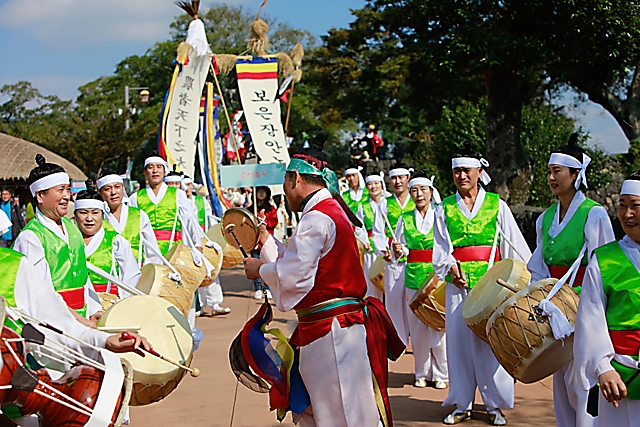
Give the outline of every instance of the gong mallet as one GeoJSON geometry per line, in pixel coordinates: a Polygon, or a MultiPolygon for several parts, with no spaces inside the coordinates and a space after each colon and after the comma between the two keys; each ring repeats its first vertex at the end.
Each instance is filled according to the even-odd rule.
{"type": "Polygon", "coordinates": [[[229,224],[224,228],[225,232],[231,234],[238,245],[240,247],[238,248],[242,253],[244,257],[245,258],[249,258],[249,256],[239,241],[234,231],[236,227],[235,224],[229,224]]]}
{"type": "MultiPolygon", "coordinates": [[[[200,374],[200,370],[197,368],[191,368],[179,363],[169,359],[165,357],[156,351],[152,349],[151,350],[147,350],[141,347],[140,350],[141,350],[161,359],[162,360],[173,365],[185,370],[189,372],[192,377],[198,377],[200,374]]],[[[136,339],[130,333],[125,331],[121,333],[121,338],[124,340],[129,340],[136,339]]]]}

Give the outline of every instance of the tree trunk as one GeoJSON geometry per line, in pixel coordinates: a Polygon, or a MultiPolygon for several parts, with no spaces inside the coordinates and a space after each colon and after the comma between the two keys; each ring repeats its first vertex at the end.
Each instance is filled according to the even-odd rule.
{"type": "Polygon", "coordinates": [[[635,141],[640,140],[640,67],[635,67],[630,81],[626,86],[624,92],[625,98],[623,99],[612,91],[615,87],[604,85],[595,85],[588,81],[584,81],[574,82],[574,86],[581,91],[587,94],[590,100],[600,105],[612,115],[629,141],[635,141]]]}
{"type": "Polygon", "coordinates": [[[511,205],[517,206],[525,204],[533,175],[531,165],[527,160],[520,141],[522,110],[523,101],[521,83],[513,71],[505,67],[498,66],[485,71],[484,75],[488,98],[488,103],[485,120],[486,142],[486,157],[490,164],[488,171],[492,179],[489,189],[500,194],[503,199],[511,205]]]}

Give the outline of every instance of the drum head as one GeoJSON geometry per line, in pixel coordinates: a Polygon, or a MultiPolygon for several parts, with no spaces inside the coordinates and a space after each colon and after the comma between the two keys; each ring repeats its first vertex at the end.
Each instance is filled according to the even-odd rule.
{"type": "Polygon", "coordinates": [[[385,268],[387,263],[382,255],[378,255],[378,256],[373,263],[369,271],[368,275],[369,279],[372,279],[379,275],[380,273],[384,271],[385,268]]]}
{"type": "Polygon", "coordinates": [[[507,299],[513,294],[495,281],[500,278],[518,289],[522,289],[528,285],[531,275],[523,262],[513,259],[505,259],[496,264],[485,273],[469,293],[463,307],[462,316],[469,323],[474,324],[479,322],[483,319],[488,319],[495,310],[507,299]]]}
{"type": "MultiPolygon", "coordinates": [[[[186,317],[171,303],[161,298],[143,295],[136,295],[125,299],[110,307],[97,322],[98,326],[109,327],[113,329],[131,326],[140,326],[139,334],[148,339],[156,351],[170,359],[189,366],[193,355],[193,340],[190,327],[186,317]]],[[[148,355],[142,357],[134,353],[123,353],[120,357],[130,362],[134,373],[134,390],[131,402],[132,406],[148,404],[163,399],[175,387],[184,374],[183,370],[156,357],[148,355]],[[154,391],[159,388],[159,392],[154,391]]]]}
{"type": "Polygon", "coordinates": [[[227,243],[238,249],[242,246],[247,253],[253,250],[257,245],[259,234],[259,229],[257,223],[253,214],[246,209],[242,208],[229,208],[223,215],[221,223],[221,230],[227,243]]]}
{"type": "Polygon", "coordinates": [[[209,228],[206,234],[208,238],[218,244],[224,249],[228,244],[223,235],[221,229],[221,225],[222,224],[218,223],[209,228]]]}

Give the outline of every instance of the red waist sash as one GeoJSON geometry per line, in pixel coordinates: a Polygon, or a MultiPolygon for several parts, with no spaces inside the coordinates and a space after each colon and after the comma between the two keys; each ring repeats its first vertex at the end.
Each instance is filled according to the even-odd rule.
{"type": "Polygon", "coordinates": [[[426,263],[431,263],[432,261],[433,250],[429,249],[425,249],[423,250],[410,250],[407,259],[407,263],[419,263],[417,262],[426,263]]]}
{"type": "MultiPolygon", "coordinates": [[[[168,241],[170,241],[172,231],[170,230],[154,230],[154,234],[155,234],[157,240],[168,241]]],[[[174,242],[182,241],[182,235],[181,231],[176,230],[175,233],[174,238],[174,242]]]]}
{"type": "MultiPolygon", "coordinates": [[[[571,266],[549,266],[550,273],[552,278],[560,279],[562,277],[567,273],[571,266]]],[[[586,266],[579,266],[575,280],[573,284],[573,287],[581,286],[583,282],[584,277],[586,270],[586,266]]]]}
{"type": "Polygon", "coordinates": [[[372,229],[368,230],[367,231],[368,237],[371,238],[373,234],[372,231],[372,229]]]}
{"type": "MultiPolygon", "coordinates": [[[[105,293],[107,292],[108,284],[93,284],[94,288],[96,292],[105,293]]],[[[111,289],[109,293],[115,295],[119,295],[117,286],[112,284],[111,289]]]]}
{"type": "Polygon", "coordinates": [[[616,354],[634,356],[638,356],[640,351],[640,330],[609,330],[609,334],[616,354]]]}
{"type": "Polygon", "coordinates": [[[85,292],[84,287],[81,287],[76,289],[57,291],[62,297],[69,308],[76,310],[81,309],[85,306],[85,302],[84,293],[85,292]]]}
{"type": "MultiPolygon", "coordinates": [[[[491,252],[492,246],[472,246],[466,247],[454,248],[453,255],[456,260],[460,262],[464,262],[481,261],[488,262],[491,252]]],[[[499,248],[496,248],[495,262],[501,261],[499,248]]]]}

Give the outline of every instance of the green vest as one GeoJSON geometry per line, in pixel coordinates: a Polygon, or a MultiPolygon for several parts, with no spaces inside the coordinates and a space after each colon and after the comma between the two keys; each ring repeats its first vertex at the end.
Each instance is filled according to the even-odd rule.
{"type": "MultiPolygon", "coordinates": [[[[63,216],[62,221],[68,233],[68,244],[45,226],[35,219],[28,223],[24,230],[31,230],[38,238],[42,245],[54,288],[58,293],[83,288],[86,284],[89,273],[86,262],[83,236],[75,225],[67,218],[63,216]]],[[[86,301],[84,307],[76,310],[80,315],[86,316],[86,301]]]]}
{"type": "MultiPolygon", "coordinates": [[[[5,248],[0,248],[0,265],[2,265],[3,274],[0,277],[0,294],[5,298],[6,304],[9,307],[15,308],[16,306],[14,290],[15,288],[15,283],[21,259],[24,255],[16,251],[5,248]]],[[[5,320],[4,325],[14,330],[19,334],[21,333],[22,324],[19,320],[14,322],[7,317],[5,320]]]]}
{"type": "MultiPolygon", "coordinates": [[[[410,252],[413,250],[432,250],[434,241],[433,226],[427,235],[421,233],[417,228],[415,221],[415,211],[413,212],[407,212],[402,214],[404,229],[404,235],[407,246],[410,252]]],[[[416,262],[407,262],[405,272],[405,287],[412,289],[419,289],[433,269],[432,263],[416,262]]]]}
{"type": "MultiPolygon", "coordinates": [[[[87,260],[95,266],[108,273],[117,276],[117,265],[114,261],[113,248],[114,239],[118,234],[114,231],[108,230],[104,230],[104,236],[99,246],[96,250],[87,260]]],[[[92,272],[91,272],[89,277],[92,284],[106,284],[109,282],[102,277],[92,272]]]]}
{"type": "MultiPolygon", "coordinates": [[[[412,198],[409,197],[404,209],[400,206],[395,196],[393,195],[386,198],[387,202],[387,217],[389,221],[391,227],[394,233],[399,219],[403,213],[409,212],[413,212],[415,208],[415,204],[412,198]]],[[[387,237],[391,238],[395,236],[391,235],[389,230],[385,228],[387,237]]]]}
{"type": "MultiPolygon", "coordinates": [[[[580,205],[564,228],[555,238],[551,238],[549,234],[559,203],[555,203],[545,211],[542,222],[542,239],[543,255],[545,263],[549,266],[571,266],[579,255],[585,241],[584,231],[587,218],[591,208],[601,205],[587,197],[580,205]]],[[[585,254],[580,264],[586,266],[588,262],[588,254],[585,254]]],[[[573,289],[579,294],[582,286],[578,286],[573,289]]]]}
{"type": "MultiPolygon", "coordinates": [[[[497,219],[499,211],[499,195],[493,193],[485,192],[484,202],[474,218],[470,220],[461,212],[457,204],[456,194],[443,199],[442,205],[445,213],[447,229],[454,248],[478,246],[492,246],[497,228],[497,219]]],[[[471,289],[488,270],[488,261],[469,261],[460,263],[462,268],[466,275],[468,285],[471,289]]],[[[451,278],[448,274],[446,281],[451,282],[451,278]]]]}
{"type": "Polygon", "coordinates": [[[342,193],[342,197],[343,199],[349,207],[354,213],[357,213],[358,207],[358,206],[363,200],[367,200],[369,197],[369,193],[367,189],[368,188],[364,188],[362,198],[358,201],[352,198],[350,189],[342,193]]]}
{"type": "MultiPolygon", "coordinates": [[[[631,331],[640,330],[640,287],[637,283],[640,279],[640,274],[636,268],[621,249],[618,242],[614,241],[597,248],[594,252],[600,269],[604,292],[607,298],[607,303],[605,309],[605,315],[608,329],[612,331],[631,331]]],[[[612,360],[612,365],[620,375],[623,381],[627,382],[636,370],[624,366],[612,360]]],[[[640,400],[640,380],[636,379],[628,385],[628,399],[640,400]]],[[[634,355],[634,359],[638,360],[638,356],[634,355]]]]}
{"type": "MultiPolygon", "coordinates": [[[[150,199],[147,193],[147,188],[138,191],[137,200],[138,207],[145,211],[149,217],[153,231],[168,231],[166,239],[156,235],[159,248],[164,256],[168,252],[169,248],[170,234],[178,214],[177,199],[177,189],[173,187],[167,186],[167,190],[164,196],[158,205],[154,204],[150,199]]],[[[176,231],[181,231],[181,223],[178,217],[176,224],[176,231]]],[[[182,241],[174,238],[174,239],[174,244],[182,241]]]]}
{"type": "MultiPolygon", "coordinates": [[[[127,221],[121,235],[124,238],[129,242],[133,253],[136,259],[140,256],[139,252],[141,235],[141,209],[136,207],[128,206],[128,210],[127,221]]],[[[142,255],[142,260],[144,260],[144,249],[142,255]]]]}
{"type": "MultiPolygon", "coordinates": [[[[364,226],[368,233],[371,234],[375,217],[375,212],[374,214],[373,208],[371,204],[372,201],[369,197],[366,201],[361,204],[363,210],[364,218],[363,217],[364,226]]],[[[369,243],[371,247],[371,252],[375,252],[375,245],[372,237],[369,237],[369,243]]]]}
{"type": "Polygon", "coordinates": [[[202,227],[206,227],[207,223],[206,214],[206,210],[205,205],[206,201],[203,197],[199,196],[195,195],[197,196],[194,196],[194,200],[198,213],[198,221],[200,226],[202,227]]]}

